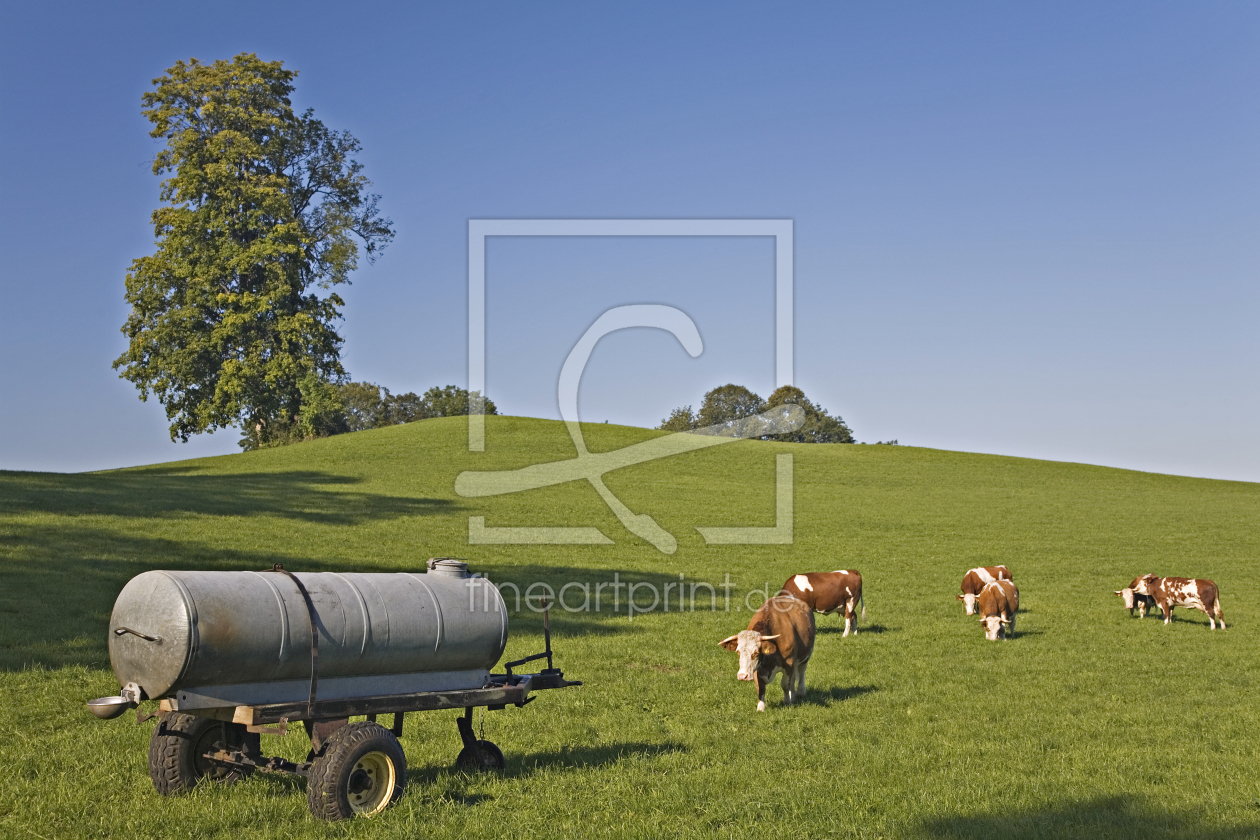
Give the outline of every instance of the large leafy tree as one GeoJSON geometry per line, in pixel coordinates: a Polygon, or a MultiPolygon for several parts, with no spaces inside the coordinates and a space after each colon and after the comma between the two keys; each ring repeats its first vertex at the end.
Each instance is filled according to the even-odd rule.
{"type": "Polygon", "coordinates": [[[381,217],[355,156],[362,147],[350,133],[330,130],[309,111],[295,115],[289,99],[297,72],[244,53],[229,61],[178,61],[141,99],[154,136],[166,142],[154,161],[164,205],[152,213],[157,252],[134,260],[125,282],[131,312],[123,329],[131,344],[113,365],[139,388],[142,400],[154,394],[166,408],[172,440],[240,424],[246,449],[334,432],[344,419],[335,385],[347,378],[339,358],[342,339],[333,327],[344,304],[332,287],[348,282],[362,252],[370,261],[393,237],[390,220],[381,217]]]}

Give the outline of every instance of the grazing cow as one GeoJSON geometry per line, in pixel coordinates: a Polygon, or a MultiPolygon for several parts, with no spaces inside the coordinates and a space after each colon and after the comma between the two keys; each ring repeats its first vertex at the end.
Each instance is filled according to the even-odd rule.
{"type": "Polygon", "coordinates": [[[967,572],[961,584],[962,594],[955,597],[959,600],[963,601],[966,615],[974,615],[977,596],[986,585],[997,580],[1011,580],[1012,576],[1007,568],[1003,565],[998,566],[973,568],[967,572]]]}
{"type": "Polygon", "coordinates": [[[1145,618],[1148,612],[1155,604],[1154,598],[1149,595],[1138,593],[1136,589],[1141,577],[1135,579],[1125,588],[1114,593],[1122,598],[1124,605],[1129,611],[1131,618],[1136,608],[1140,618],[1145,618]]]}
{"type": "Polygon", "coordinates": [[[813,650],[815,631],[813,612],[805,602],[788,595],[778,595],[769,599],[759,608],[750,621],[747,629],[720,642],[719,646],[739,654],[738,680],[754,681],[758,695],[757,711],[765,711],[764,697],[767,685],[781,672],[785,706],[804,697],[806,667],[813,650]]]}
{"type": "Polygon", "coordinates": [[[828,615],[843,609],[844,619],[844,636],[857,632],[855,615],[858,604],[862,605],[861,617],[865,619],[864,599],[862,593],[862,579],[859,572],[847,570],[839,570],[832,572],[822,572],[798,574],[790,578],[783,584],[780,593],[791,595],[805,602],[812,610],[828,615]]]}
{"type": "Polygon", "coordinates": [[[1136,594],[1150,596],[1163,612],[1165,625],[1170,624],[1173,607],[1186,606],[1200,610],[1208,615],[1211,629],[1215,629],[1215,621],[1219,619],[1222,629],[1226,629],[1223,613],[1220,605],[1217,585],[1213,581],[1206,579],[1189,579],[1177,577],[1159,577],[1148,574],[1137,580],[1133,588],[1136,594]]]}
{"type": "Polygon", "coordinates": [[[1016,616],[1019,606],[1019,594],[1017,586],[1010,580],[998,580],[985,585],[977,597],[977,605],[980,616],[979,623],[985,626],[986,640],[997,640],[1007,638],[1014,633],[1016,616]]]}

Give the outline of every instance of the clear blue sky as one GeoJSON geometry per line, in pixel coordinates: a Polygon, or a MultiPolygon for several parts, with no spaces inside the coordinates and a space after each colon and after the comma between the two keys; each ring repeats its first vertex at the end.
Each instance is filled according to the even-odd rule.
{"type": "MultiPolygon", "coordinates": [[[[159,404],[143,402],[109,365],[123,349],[123,279],[131,259],[152,252],[157,186],[140,96],[178,58],[220,59],[250,51],[300,71],[296,103],[363,141],[363,161],[399,234],[375,266],[362,268],[346,293],[344,359],[353,377],[403,391],[466,381],[466,234],[468,218],[793,218],[796,228],[796,384],[855,428],[858,439],[1111,465],[1160,472],[1260,481],[1260,5],[1241,3],[847,4],[221,3],[6,4],[0,24],[0,237],[5,261],[0,269],[0,468],[78,471],[238,451],[233,429],[173,445],[159,404]]],[[[599,345],[583,384],[583,419],[649,426],[713,386],[736,380],[767,396],[773,383],[772,252],[767,240],[493,240],[487,265],[488,391],[504,413],[556,417],[555,377],[572,342],[608,306],[671,302],[693,315],[706,341],[705,355],[691,360],[665,333],[624,332],[599,345]]]]}

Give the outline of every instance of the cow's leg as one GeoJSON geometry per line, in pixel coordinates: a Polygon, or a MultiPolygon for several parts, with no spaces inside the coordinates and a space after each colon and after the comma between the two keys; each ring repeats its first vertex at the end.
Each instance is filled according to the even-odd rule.
{"type": "Polygon", "coordinates": [[[1173,607],[1171,604],[1160,604],[1160,606],[1164,616],[1164,624],[1166,625],[1170,624],[1173,607]]]}
{"type": "Polygon", "coordinates": [[[766,687],[766,680],[763,680],[760,671],[754,673],[754,681],[757,689],[758,697],[757,711],[762,713],[765,709],[765,704],[764,699],[766,687]]]}
{"type": "Polygon", "coordinates": [[[784,669],[781,680],[781,684],[784,694],[784,705],[793,705],[795,701],[796,675],[796,668],[789,667],[784,669]]]}
{"type": "Polygon", "coordinates": [[[795,694],[798,700],[803,700],[806,694],[805,681],[806,670],[808,661],[798,664],[797,669],[797,686],[795,694]]]}
{"type": "Polygon", "coordinates": [[[1223,612],[1220,606],[1219,598],[1214,601],[1213,608],[1217,620],[1219,620],[1222,631],[1227,628],[1223,617],[1223,612]]]}
{"type": "Polygon", "coordinates": [[[1010,623],[1007,629],[1007,636],[1011,637],[1014,635],[1016,623],[1017,614],[1011,614],[1009,619],[1010,623]]]}

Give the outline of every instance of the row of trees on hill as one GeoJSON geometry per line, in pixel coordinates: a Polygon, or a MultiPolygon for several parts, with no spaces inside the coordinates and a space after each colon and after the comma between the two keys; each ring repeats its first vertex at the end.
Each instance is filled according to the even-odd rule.
{"type": "Polygon", "coordinates": [[[767,436],[763,439],[791,442],[818,443],[855,443],[852,432],[840,417],[832,417],[825,409],[809,400],[800,388],[788,385],[777,388],[766,401],[744,386],[727,384],[706,392],[698,412],[689,405],[675,409],[657,428],[663,430],[684,432],[706,427],[730,423],[755,415],[784,404],[794,404],[802,407],[806,419],[800,429],[787,433],[767,436]]]}
{"type": "Polygon", "coordinates": [[[480,402],[483,414],[498,415],[497,408],[492,400],[453,385],[429,388],[422,396],[411,392],[394,395],[386,388],[370,382],[347,382],[333,386],[317,400],[310,400],[305,405],[319,409],[300,416],[287,426],[290,433],[283,437],[273,435],[260,443],[258,435],[246,429],[240,441],[241,447],[247,450],[287,444],[309,439],[394,425],[432,418],[465,415],[480,402]]]}

